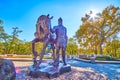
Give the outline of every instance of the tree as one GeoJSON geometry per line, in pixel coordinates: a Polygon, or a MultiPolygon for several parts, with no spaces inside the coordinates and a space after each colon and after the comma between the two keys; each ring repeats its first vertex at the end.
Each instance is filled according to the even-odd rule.
{"type": "Polygon", "coordinates": [[[16,53],[21,55],[22,54],[27,55],[28,54],[32,54],[32,46],[31,48],[32,43],[31,42],[27,42],[23,41],[25,42],[22,41],[21,45],[20,43],[19,46],[17,48],[18,52],[16,53]]]}
{"type": "Polygon", "coordinates": [[[0,24],[4,23],[2,22],[4,21],[0,20],[0,24]]]}
{"type": "MultiPolygon", "coordinates": [[[[17,47],[15,46],[19,46],[19,45],[22,41],[18,39],[18,34],[22,32],[23,31],[18,29],[20,28],[16,27],[11,28],[13,29],[12,35],[10,37],[12,38],[10,40],[9,53],[13,53],[11,52],[13,48],[15,51],[17,47]]],[[[15,54],[16,54],[16,51],[12,52],[15,54]]]]}
{"type": "Polygon", "coordinates": [[[69,38],[67,46],[67,51],[66,49],[67,54],[71,55],[75,55],[78,54],[78,46],[75,39],[73,38],[69,38]]]}
{"type": "Polygon", "coordinates": [[[3,26],[0,26],[0,40],[2,43],[2,48],[1,49],[3,50],[3,54],[7,54],[14,53],[16,52],[12,50],[14,49],[15,50],[14,48],[16,48],[16,44],[20,44],[19,43],[20,40],[16,37],[18,37],[18,33],[20,33],[23,31],[19,30],[18,30],[17,26],[16,28],[13,28],[13,30],[12,35],[7,35],[9,34],[5,33],[3,26]]]}
{"type": "Polygon", "coordinates": [[[106,50],[110,56],[115,57],[120,57],[120,53],[119,55],[120,49],[120,41],[116,39],[114,40],[113,40],[107,43],[106,48],[106,50]]]}
{"type": "MultiPolygon", "coordinates": [[[[0,25],[0,55],[2,52],[2,45],[1,38],[1,34],[3,31],[3,27],[0,25]]],[[[2,20],[0,20],[0,24],[1,24],[2,24],[2,20]]]]}
{"type": "MultiPolygon", "coordinates": [[[[3,26],[0,26],[0,39],[1,45],[2,45],[0,49],[1,49],[1,53],[8,53],[8,48],[10,37],[7,33],[5,33],[3,26]]],[[[1,20],[0,23],[3,23],[1,20]]]]}
{"type": "Polygon", "coordinates": [[[77,29],[76,36],[77,38],[80,43],[83,39],[85,41],[81,42],[84,43],[84,46],[86,43],[88,48],[92,48],[96,51],[94,52],[97,52],[98,47],[101,55],[103,54],[102,49],[103,44],[104,44],[109,41],[109,40],[113,35],[117,35],[117,31],[118,33],[120,30],[120,9],[119,7],[115,7],[112,5],[111,5],[107,7],[101,12],[103,13],[97,13],[95,17],[94,18],[90,16],[94,13],[91,10],[90,13],[85,15],[85,16],[81,18],[83,19],[81,19],[83,23],[82,24],[78,30],[77,29]]]}

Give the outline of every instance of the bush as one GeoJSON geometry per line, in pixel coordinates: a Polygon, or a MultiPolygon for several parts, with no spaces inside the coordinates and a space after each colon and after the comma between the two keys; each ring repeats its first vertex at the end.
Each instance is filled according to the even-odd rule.
{"type": "Polygon", "coordinates": [[[113,60],[113,58],[109,56],[96,56],[96,59],[94,60],[102,60],[109,61],[113,60]]]}
{"type": "Polygon", "coordinates": [[[90,60],[89,58],[79,58],[81,59],[90,60]]]}
{"type": "Polygon", "coordinates": [[[47,57],[45,56],[42,58],[47,59],[53,59],[53,57],[47,57]]]}

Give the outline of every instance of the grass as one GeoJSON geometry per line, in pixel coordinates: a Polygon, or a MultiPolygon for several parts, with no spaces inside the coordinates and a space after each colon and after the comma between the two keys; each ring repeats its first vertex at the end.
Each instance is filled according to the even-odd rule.
{"type": "Polygon", "coordinates": [[[31,55],[0,55],[0,58],[33,58],[33,56],[31,55]]]}
{"type": "MultiPolygon", "coordinates": [[[[0,58],[33,58],[33,56],[31,55],[0,55],[0,58]]],[[[47,59],[52,59],[52,55],[51,57],[45,57],[45,56],[42,58],[47,59]]]]}
{"type": "MultiPolygon", "coordinates": [[[[104,56],[96,56],[95,60],[108,61],[120,61],[120,60],[116,59],[117,58],[113,58],[110,56],[106,56],[102,55],[104,56]]],[[[90,60],[90,58],[89,58],[83,58],[81,59],[90,60]]]]}

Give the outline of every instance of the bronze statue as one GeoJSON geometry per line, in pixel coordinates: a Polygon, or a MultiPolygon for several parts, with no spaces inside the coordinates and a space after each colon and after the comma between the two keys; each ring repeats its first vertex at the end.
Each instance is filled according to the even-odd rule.
{"type": "Polygon", "coordinates": [[[67,36],[67,31],[66,27],[63,26],[62,18],[59,18],[58,21],[58,25],[53,27],[53,30],[52,30],[56,35],[56,39],[55,43],[56,51],[55,61],[55,65],[59,65],[59,54],[61,48],[62,50],[62,58],[64,65],[66,65],[65,56],[65,52],[66,50],[68,37],[67,36]]]}
{"type": "Polygon", "coordinates": [[[56,78],[59,75],[63,73],[71,71],[71,67],[70,65],[66,65],[65,57],[65,53],[67,45],[67,39],[68,39],[67,35],[67,31],[66,26],[65,28],[62,24],[62,18],[59,18],[58,21],[58,25],[53,27],[53,30],[51,27],[51,22],[52,16],[50,19],[49,15],[45,16],[47,15],[42,15],[38,18],[36,26],[35,38],[32,42],[32,51],[34,55],[33,61],[34,59],[34,64],[32,66],[28,67],[28,75],[31,75],[33,77],[42,77],[44,76],[50,78],[54,78],[52,77],[56,78]],[[55,62],[51,62],[46,65],[47,66],[41,65],[40,65],[42,61],[43,56],[47,51],[48,53],[51,48],[53,51],[53,61],[55,62]],[[35,50],[35,43],[37,43],[38,42],[43,42],[43,49],[42,49],[40,54],[38,54],[35,50]],[[59,53],[61,48],[62,52],[62,57],[63,63],[58,63],[60,62],[59,59],[59,53]],[[37,55],[38,56],[40,56],[40,58],[38,62],[36,59],[37,55]],[[50,46],[47,50],[46,52],[46,48],[49,46],[50,46]],[[54,35],[55,33],[55,37],[54,35]],[[40,70],[39,68],[40,66],[40,70]],[[66,66],[63,66],[64,65],[66,66]]]}
{"type": "Polygon", "coordinates": [[[45,16],[47,15],[42,15],[38,18],[36,26],[36,31],[34,35],[35,35],[35,38],[32,42],[32,51],[34,55],[34,65],[38,67],[36,68],[38,68],[42,61],[43,55],[45,54],[46,48],[48,45],[49,43],[51,46],[50,50],[51,48],[53,51],[53,58],[54,62],[53,64],[54,66],[58,66],[59,64],[59,52],[61,48],[62,50],[62,57],[64,65],[66,65],[65,58],[65,54],[67,43],[67,36],[66,32],[67,34],[67,30],[62,24],[62,18],[59,18],[58,21],[58,25],[56,26],[52,29],[51,26],[51,19],[54,17],[49,18],[49,15],[45,16]],[[40,55],[35,51],[35,43],[36,43],[38,42],[43,42],[43,48],[40,54],[40,55]],[[36,59],[37,56],[40,56],[40,58],[38,63],[36,59]],[[56,39],[54,39],[53,33],[57,34],[56,35],[56,39]],[[55,44],[55,48],[54,46],[55,44]],[[55,51],[56,49],[56,53],[55,51]]]}

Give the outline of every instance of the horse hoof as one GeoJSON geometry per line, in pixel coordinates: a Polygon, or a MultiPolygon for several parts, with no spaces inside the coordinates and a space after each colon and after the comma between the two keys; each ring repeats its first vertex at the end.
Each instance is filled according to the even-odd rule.
{"type": "Polygon", "coordinates": [[[68,64],[64,63],[64,66],[68,64]]]}

